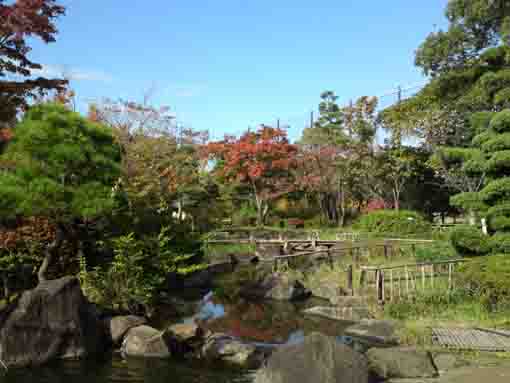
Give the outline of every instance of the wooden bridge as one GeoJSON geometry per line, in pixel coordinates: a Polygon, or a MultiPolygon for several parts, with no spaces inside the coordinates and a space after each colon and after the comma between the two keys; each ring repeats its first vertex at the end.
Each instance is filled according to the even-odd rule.
{"type": "Polygon", "coordinates": [[[223,244],[251,244],[255,246],[255,252],[258,259],[262,261],[272,261],[277,262],[281,260],[287,260],[294,259],[298,257],[329,257],[349,255],[356,257],[366,254],[370,255],[371,250],[376,250],[381,249],[385,257],[389,257],[397,253],[402,247],[410,247],[413,253],[415,253],[417,244],[432,244],[434,240],[389,238],[387,239],[361,239],[360,233],[337,233],[336,239],[321,240],[318,232],[313,232],[308,234],[308,238],[286,238],[282,233],[278,233],[278,238],[257,238],[253,235],[242,238],[223,238],[219,239],[213,238],[206,241],[208,245],[223,244]]]}

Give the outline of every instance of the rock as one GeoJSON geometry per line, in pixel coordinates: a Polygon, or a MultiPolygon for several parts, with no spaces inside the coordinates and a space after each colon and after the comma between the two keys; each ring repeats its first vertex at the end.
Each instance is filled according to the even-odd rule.
{"type": "Polygon", "coordinates": [[[282,255],[282,247],[280,244],[276,244],[266,243],[257,242],[256,245],[255,255],[260,259],[272,259],[273,257],[282,255]]]}
{"type": "Polygon", "coordinates": [[[145,324],[147,322],[145,318],[137,316],[131,315],[126,316],[118,316],[111,318],[107,318],[106,321],[107,329],[111,336],[111,340],[113,344],[117,346],[121,344],[125,334],[132,328],[145,324]]]}
{"type": "Polygon", "coordinates": [[[200,353],[200,357],[210,362],[219,362],[243,368],[256,368],[260,366],[267,355],[269,349],[263,349],[251,344],[245,343],[235,338],[225,334],[217,333],[207,338],[205,343],[202,348],[200,353]]]}
{"type": "Polygon", "coordinates": [[[341,297],[347,295],[347,292],[342,288],[338,286],[332,284],[326,283],[322,283],[315,286],[311,287],[311,292],[313,296],[324,299],[329,300],[332,304],[336,304],[336,301],[341,297]]]}
{"type": "Polygon", "coordinates": [[[176,324],[171,326],[166,329],[163,336],[173,355],[180,355],[182,356],[188,353],[199,350],[203,345],[208,332],[194,323],[189,324],[176,324]]]}
{"type": "Polygon", "coordinates": [[[436,355],[433,359],[435,365],[439,373],[441,374],[459,366],[460,364],[456,356],[452,354],[438,354],[440,355],[436,355]]]}
{"type": "Polygon", "coordinates": [[[314,315],[324,317],[330,319],[341,321],[357,322],[366,319],[371,318],[372,316],[367,307],[334,307],[320,306],[316,306],[305,310],[304,309],[303,313],[309,315],[314,315]]]}
{"type": "Polygon", "coordinates": [[[263,368],[257,371],[254,383],[368,383],[368,365],[365,357],[347,346],[338,342],[332,337],[327,337],[317,333],[306,337],[302,344],[283,346],[273,353],[263,368]]]}
{"type": "Polygon", "coordinates": [[[262,282],[245,284],[240,290],[240,295],[247,299],[262,299],[285,300],[300,300],[305,299],[311,295],[301,282],[295,279],[281,274],[275,273],[265,277],[262,282]]]}
{"type": "Polygon", "coordinates": [[[0,313],[0,358],[6,365],[17,367],[42,364],[54,359],[86,357],[104,352],[108,342],[103,325],[94,307],[88,303],[81,290],[78,279],[73,277],[66,277],[59,279],[42,282],[35,289],[24,292],[19,299],[8,306],[0,313]]]}
{"type": "Polygon", "coordinates": [[[438,375],[432,361],[432,357],[429,352],[408,348],[371,348],[367,353],[370,371],[373,375],[380,379],[403,378],[432,378],[438,375]]]}
{"type": "Polygon", "coordinates": [[[163,336],[164,333],[146,325],[131,328],[127,333],[122,344],[121,351],[122,354],[129,357],[165,358],[172,356],[170,350],[163,336]]]}
{"type": "Polygon", "coordinates": [[[346,329],[345,334],[376,345],[385,346],[395,346],[399,344],[399,340],[396,334],[396,323],[392,321],[377,320],[371,319],[366,319],[357,324],[351,326],[346,329]]]}

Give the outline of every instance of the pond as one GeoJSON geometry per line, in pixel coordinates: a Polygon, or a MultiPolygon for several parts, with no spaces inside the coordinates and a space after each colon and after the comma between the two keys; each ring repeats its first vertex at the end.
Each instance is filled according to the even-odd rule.
{"type": "MultiPolygon", "coordinates": [[[[361,350],[365,347],[342,335],[349,323],[330,320],[317,317],[303,315],[301,310],[316,305],[325,305],[326,301],[311,299],[300,303],[278,302],[249,302],[239,299],[233,302],[224,298],[220,298],[210,292],[203,293],[191,303],[191,307],[195,307],[193,314],[177,321],[183,323],[194,321],[213,332],[221,332],[238,337],[246,341],[270,346],[301,342],[306,334],[317,331],[335,337],[340,341],[361,350]]],[[[253,371],[242,372],[216,367],[206,366],[201,363],[168,360],[138,359],[123,360],[118,354],[106,355],[103,360],[72,361],[58,362],[41,368],[12,370],[0,374],[0,383],[71,383],[145,382],[150,383],[195,383],[252,382],[253,371]]],[[[173,312],[162,307],[159,316],[150,324],[161,329],[177,320],[172,314],[164,315],[173,312]]]]}

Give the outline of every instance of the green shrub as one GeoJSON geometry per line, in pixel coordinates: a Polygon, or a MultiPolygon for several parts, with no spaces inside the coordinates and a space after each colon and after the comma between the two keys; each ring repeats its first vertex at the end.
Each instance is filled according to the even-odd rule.
{"type": "Polygon", "coordinates": [[[492,311],[498,310],[503,307],[507,307],[510,301],[510,257],[507,255],[490,255],[492,256],[481,257],[468,262],[460,267],[457,278],[456,285],[468,292],[472,296],[478,298],[486,307],[492,311]]]}
{"type": "Polygon", "coordinates": [[[457,252],[459,254],[463,256],[475,256],[487,254],[490,250],[489,241],[489,237],[483,234],[477,227],[471,226],[462,226],[451,231],[450,240],[452,245],[457,252]]]}
{"type": "Polygon", "coordinates": [[[202,269],[203,265],[195,263],[195,255],[180,252],[187,247],[183,243],[175,242],[175,237],[171,235],[168,228],[163,228],[157,237],[153,238],[136,239],[133,233],[112,239],[111,243],[114,255],[113,261],[107,266],[98,266],[91,269],[87,267],[87,263],[84,257],[80,257],[80,271],[79,276],[82,288],[89,300],[102,306],[109,307],[117,310],[134,312],[142,304],[146,309],[156,302],[157,294],[164,288],[168,275],[172,273],[183,275],[202,269]]]}
{"type": "Polygon", "coordinates": [[[510,233],[506,232],[499,232],[492,236],[489,240],[489,244],[491,251],[495,254],[510,254],[510,233]]]}
{"type": "Polygon", "coordinates": [[[429,262],[440,261],[456,258],[457,254],[455,250],[449,242],[437,242],[429,245],[421,246],[416,248],[416,262],[421,263],[429,262]]]}
{"type": "Polygon", "coordinates": [[[431,224],[424,219],[421,215],[415,212],[403,210],[398,211],[392,210],[378,210],[362,216],[353,227],[358,230],[367,232],[376,233],[399,234],[403,235],[416,234],[427,234],[431,232],[432,228],[431,224]]]}

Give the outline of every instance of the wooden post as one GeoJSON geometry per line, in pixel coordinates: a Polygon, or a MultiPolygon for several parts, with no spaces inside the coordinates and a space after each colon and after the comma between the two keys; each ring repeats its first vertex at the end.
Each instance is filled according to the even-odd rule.
{"type": "Polygon", "coordinates": [[[409,296],[409,274],[407,264],[405,267],[406,289],[406,292],[408,298],[409,296]]]}
{"type": "Polygon", "coordinates": [[[390,269],[390,302],[393,302],[393,287],[394,289],[393,282],[393,271],[394,270],[390,269]]]}
{"type": "Polygon", "coordinates": [[[368,272],[364,269],[361,270],[360,279],[360,295],[362,295],[363,294],[366,281],[366,274],[368,272]]]}
{"type": "Polygon", "coordinates": [[[348,289],[351,293],[352,296],[354,296],[353,276],[353,266],[352,264],[348,266],[347,271],[347,283],[348,289]]]}
{"type": "Polygon", "coordinates": [[[434,264],[431,265],[430,274],[430,285],[433,290],[434,287],[434,280],[435,272],[435,268],[434,264]]]}
{"type": "Polygon", "coordinates": [[[414,244],[413,243],[411,247],[412,249],[412,254],[415,259],[416,256],[416,245],[414,244]]]}
{"type": "Polygon", "coordinates": [[[388,256],[388,247],[385,242],[384,247],[384,256],[387,260],[388,256]]]}
{"type": "Polygon", "coordinates": [[[383,288],[384,290],[383,279],[384,279],[382,271],[378,269],[376,273],[377,287],[377,297],[379,302],[383,302],[384,300],[384,295],[383,288]]]}
{"type": "Polygon", "coordinates": [[[425,288],[425,267],[423,264],[421,268],[422,282],[422,289],[424,292],[425,288]]]}
{"type": "Polygon", "coordinates": [[[452,265],[453,267],[452,263],[449,263],[448,266],[448,289],[451,290],[452,288],[452,265]]]}

